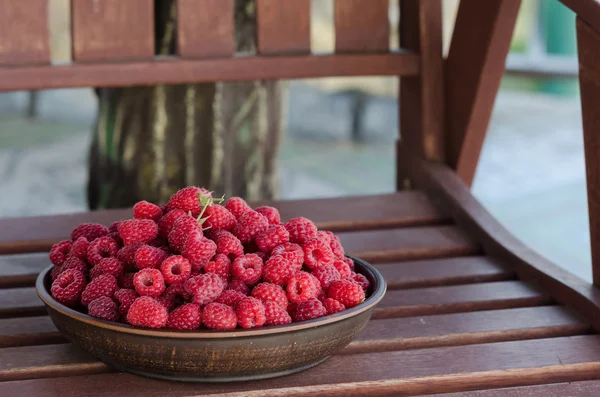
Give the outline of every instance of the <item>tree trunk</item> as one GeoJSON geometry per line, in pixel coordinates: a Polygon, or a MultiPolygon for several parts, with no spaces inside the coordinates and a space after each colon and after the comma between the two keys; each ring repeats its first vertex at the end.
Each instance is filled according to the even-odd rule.
{"type": "MultiPolygon", "coordinates": [[[[277,169],[276,165],[283,128],[282,115],[284,90],[280,82],[251,82],[247,83],[220,83],[143,87],[98,89],[99,110],[90,153],[88,200],[91,209],[127,207],[142,199],[159,203],[165,203],[171,194],[184,186],[198,185],[228,196],[241,196],[251,200],[273,198],[277,192],[277,169]]],[[[256,52],[256,35],[255,0],[235,0],[236,50],[240,52],[256,52]]],[[[172,0],[156,0],[156,33],[157,53],[164,54],[174,53],[175,42],[176,8],[172,0]]]]}

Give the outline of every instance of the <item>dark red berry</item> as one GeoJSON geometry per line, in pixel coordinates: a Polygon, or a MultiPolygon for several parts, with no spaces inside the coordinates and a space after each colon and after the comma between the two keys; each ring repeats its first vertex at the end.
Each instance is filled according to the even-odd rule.
{"type": "Polygon", "coordinates": [[[232,197],[225,203],[225,208],[229,210],[235,217],[237,219],[247,212],[252,211],[251,207],[240,197],[232,197]]]}
{"type": "Polygon", "coordinates": [[[153,221],[157,223],[162,216],[162,211],[160,207],[154,204],[150,203],[146,201],[140,201],[134,205],[133,210],[133,217],[136,219],[149,219],[153,221]]]}
{"type": "Polygon", "coordinates": [[[295,274],[299,270],[296,266],[291,264],[289,260],[280,255],[273,256],[266,261],[264,269],[263,277],[265,281],[279,285],[286,285],[289,278],[295,274]]]}
{"type": "Polygon", "coordinates": [[[196,219],[190,216],[186,215],[178,218],[174,224],[172,229],[168,236],[168,241],[170,248],[177,252],[181,252],[188,237],[195,232],[196,233],[202,234],[202,230],[200,225],[196,219]]]}
{"type": "Polygon", "coordinates": [[[288,231],[290,235],[290,240],[292,243],[303,244],[309,240],[317,237],[317,228],[313,222],[307,219],[302,217],[292,219],[284,225],[288,231]]]}
{"type": "Polygon", "coordinates": [[[103,296],[96,299],[89,303],[88,308],[88,315],[105,320],[115,322],[119,320],[120,314],[117,305],[109,296],[103,296]]]}
{"type": "Polygon", "coordinates": [[[164,260],[160,266],[160,270],[163,276],[164,280],[167,284],[173,284],[182,283],[190,277],[191,273],[191,265],[189,261],[182,256],[172,256],[164,260]]]}
{"type": "Polygon", "coordinates": [[[328,289],[328,297],[336,300],[343,304],[347,308],[351,308],[363,302],[365,298],[365,293],[362,287],[357,283],[348,279],[344,279],[333,282],[328,289]]]}
{"type": "Polygon", "coordinates": [[[187,238],[181,253],[186,259],[188,259],[193,269],[202,269],[216,253],[217,246],[213,241],[203,236],[199,233],[194,233],[187,238]]]}
{"type": "Polygon", "coordinates": [[[167,239],[169,234],[171,231],[175,223],[179,218],[187,215],[185,211],[178,209],[170,211],[163,216],[158,223],[160,237],[167,239]]]}
{"type": "Polygon", "coordinates": [[[286,289],[288,298],[291,302],[299,304],[300,303],[316,297],[318,294],[319,290],[315,284],[310,274],[302,271],[289,278],[286,289]]]}
{"type": "Polygon", "coordinates": [[[69,256],[75,257],[82,260],[87,260],[87,251],[89,247],[89,241],[84,237],[80,237],[75,241],[73,242],[69,256]]]}
{"type": "Polygon", "coordinates": [[[135,253],[135,258],[134,258],[137,269],[155,268],[159,268],[161,264],[166,258],[167,260],[168,255],[163,249],[155,247],[149,245],[145,245],[137,249],[135,253]]]}
{"type": "Polygon", "coordinates": [[[158,237],[158,226],[154,221],[147,219],[132,219],[121,222],[118,227],[118,231],[123,241],[124,245],[128,245],[136,243],[147,243],[158,237]]]}
{"type": "Polygon", "coordinates": [[[262,327],[266,321],[265,308],[261,301],[253,297],[245,297],[236,304],[236,313],[239,325],[243,328],[253,328],[262,327]]]}
{"type": "Polygon", "coordinates": [[[52,263],[56,266],[61,266],[69,254],[72,246],[72,242],[68,240],[65,240],[53,245],[50,251],[49,258],[52,263]]]}
{"type": "Polygon", "coordinates": [[[161,328],[165,326],[168,320],[168,310],[155,299],[149,296],[141,296],[134,301],[127,314],[127,319],[128,323],[134,326],[149,328],[161,328]]]}
{"type": "Polygon", "coordinates": [[[85,223],[78,226],[72,231],[71,236],[71,240],[75,241],[81,237],[85,237],[89,242],[91,242],[98,238],[106,236],[109,232],[109,229],[103,225],[95,223],[85,223]]]}
{"type": "Polygon", "coordinates": [[[91,242],[88,248],[87,257],[88,261],[91,266],[97,265],[102,259],[111,257],[115,257],[119,249],[119,245],[110,237],[100,237],[91,242]]]}
{"type": "Polygon", "coordinates": [[[328,315],[333,314],[345,310],[346,308],[343,304],[336,300],[331,298],[328,298],[324,300],[323,305],[325,307],[327,316],[328,315]]]}
{"type": "Polygon", "coordinates": [[[258,248],[263,252],[269,253],[276,247],[283,244],[289,242],[289,233],[283,225],[271,225],[267,230],[256,237],[255,242],[258,248]]]}
{"type": "Polygon", "coordinates": [[[299,271],[304,262],[304,253],[303,249],[300,245],[293,243],[285,243],[281,245],[276,247],[272,250],[271,255],[272,256],[280,255],[286,259],[299,271]]]}
{"type": "Polygon", "coordinates": [[[281,286],[267,282],[256,285],[252,291],[251,296],[258,299],[264,303],[269,301],[273,301],[279,305],[283,308],[287,308],[289,302],[286,293],[281,286]]]}
{"type": "Polygon", "coordinates": [[[232,233],[225,231],[220,231],[217,233],[213,233],[212,237],[217,246],[216,254],[224,254],[232,261],[239,256],[244,255],[244,248],[242,244],[237,237],[235,237],[232,233]]]}
{"type": "Polygon", "coordinates": [[[234,279],[232,279],[227,288],[231,290],[234,290],[240,292],[245,295],[247,295],[250,293],[250,289],[243,281],[234,279]]]}
{"type": "Polygon", "coordinates": [[[234,307],[236,303],[245,298],[247,296],[241,292],[234,290],[229,289],[222,292],[216,300],[215,302],[225,304],[234,307]]]}
{"type": "Polygon", "coordinates": [[[137,293],[141,296],[149,296],[156,297],[162,294],[166,288],[164,279],[159,269],[143,269],[136,273],[134,277],[134,286],[137,293]]]}
{"type": "Polygon", "coordinates": [[[202,274],[189,279],[184,284],[184,288],[185,292],[193,296],[192,302],[201,305],[205,305],[216,300],[224,290],[226,286],[225,282],[216,274],[208,273],[206,274],[202,274]]]}
{"type": "Polygon", "coordinates": [[[180,190],[172,195],[167,205],[168,210],[171,211],[177,209],[183,210],[186,214],[190,213],[194,217],[198,217],[202,210],[202,203],[207,199],[211,198],[212,196],[210,192],[203,188],[193,186],[189,186],[180,190]]]}
{"type": "Polygon", "coordinates": [[[280,215],[277,209],[273,207],[267,206],[262,206],[257,208],[256,207],[255,211],[265,216],[268,220],[271,225],[277,225],[281,222],[280,217],[280,215]]]}
{"type": "Polygon", "coordinates": [[[86,286],[81,295],[81,302],[84,306],[88,306],[90,302],[98,298],[103,296],[112,297],[113,295],[119,288],[115,277],[109,274],[104,274],[99,276],[94,279],[86,286]]]}
{"type": "Polygon", "coordinates": [[[75,269],[68,269],[61,273],[52,284],[51,289],[51,296],[57,301],[67,306],[75,306],[79,301],[83,291],[86,287],[86,279],[83,273],[75,269]]]}
{"type": "Polygon", "coordinates": [[[118,277],[123,271],[123,267],[119,261],[115,258],[104,258],[95,266],[90,270],[90,278],[93,279],[103,274],[110,274],[114,276],[114,277],[118,277]]]}
{"type": "Polygon", "coordinates": [[[195,304],[189,303],[179,307],[169,314],[168,320],[166,326],[168,328],[178,330],[194,330],[200,327],[202,318],[202,314],[200,306],[195,304]]]}
{"type": "Polygon", "coordinates": [[[222,278],[225,282],[229,282],[231,275],[231,263],[227,256],[221,254],[217,254],[204,268],[205,273],[213,273],[217,275],[222,278]]]}
{"type": "Polygon", "coordinates": [[[217,204],[213,204],[206,207],[203,217],[207,218],[203,224],[203,228],[208,228],[212,231],[222,230],[231,231],[237,223],[236,217],[225,207],[217,204]]]}
{"type": "Polygon", "coordinates": [[[282,307],[272,301],[267,301],[269,302],[264,302],[265,310],[265,316],[266,318],[265,325],[269,326],[280,325],[288,324],[292,322],[292,318],[285,308],[282,307]]]}
{"type": "Polygon", "coordinates": [[[306,241],[303,245],[304,257],[304,261],[307,267],[314,270],[322,266],[328,265],[332,265],[335,258],[331,250],[330,246],[323,241],[316,238],[306,241]]]}
{"type": "Polygon", "coordinates": [[[122,317],[126,317],[127,313],[128,313],[129,309],[133,303],[139,296],[135,290],[129,289],[121,288],[114,293],[113,297],[119,304],[119,311],[122,317]]]}
{"type": "Polygon", "coordinates": [[[261,258],[255,254],[247,254],[236,258],[232,265],[232,274],[234,278],[242,281],[248,285],[252,285],[259,281],[262,275],[263,269],[263,262],[261,258]]]}
{"type": "Polygon", "coordinates": [[[316,277],[320,284],[323,289],[327,289],[332,282],[336,281],[341,279],[340,273],[337,270],[333,265],[326,265],[313,270],[312,274],[316,277]]]}
{"type": "Polygon", "coordinates": [[[297,307],[295,312],[294,321],[298,322],[301,321],[305,321],[322,317],[326,315],[326,309],[320,301],[316,299],[309,299],[309,300],[299,303],[297,307]]]}
{"type": "Polygon", "coordinates": [[[243,243],[248,243],[253,241],[260,234],[267,230],[269,226],[267,218],[255,211],[248,211],[239,218],[237,223],[233,230],[233,234],[243,243]]]}
{"type": "Polygon", "coordinates": [[[237,316],[235,310],[231,307],[227,305],[213,302],[209,304],[203,309],[202,322],[207,328],[217,330],[231,330],[237,328],[237,316]]]}

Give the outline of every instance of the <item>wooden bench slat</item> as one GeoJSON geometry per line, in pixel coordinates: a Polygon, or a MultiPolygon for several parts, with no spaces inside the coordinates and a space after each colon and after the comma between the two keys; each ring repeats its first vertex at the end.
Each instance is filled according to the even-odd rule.
{"type": "Polygon", "coordinates": [[[507,388],[492,390],[477,391],[446,394],[441,394],[431,395],[427,397],[594,397],[600,395],[600,381],[583,381],[581,382],[563,383],[559,384],[528,386],[513,388],[507,388]]]}
{"type": "Polygon", "coordinates": [[[35,285],[35,281],[40,271],[44,268],[49,265],[48,256],[47,252],[40,254],[34,254],[14,255],[0,256],[0,289],[5,288],[11,288],[31,286],[35,285]]]}
{"type": "Polygon", "coordinates": [[[0,65],[33,64],[50,63],[49,32],[48,0],[20,0],[18,1],[3,1],[0,16],[0,65]]]}
{"type": "Polygon", "coordinates": [[[14,318],[0,319],[0,347],[12,347],[33,345],[48,344],[65,343],[65,339],[56,328],[49,316],[37,316],[35,317],[14,318]]]}
{"type": "Polygon", "coordinates": [[[0,290],[0,318],[15,317],[34,316],[46,314],[46,310],[33,287],[29,287],[27,288],[22,288],[4,289],[0,290]]]}
{"type": "Polygon", "coordinates": [[[368,51],[375,52],[384,52],[389,50],[389,21],[388,14],[389,0],[335,0],[335,18],[336,52],[364,52],[368,51]]]}
{"type": "Polygon", "coordinates": [[[234,5],[233,0],[177,0],[178,15],[177,26],[178,54],[186,58],[204,58],[229,57],[234,54],[234,17],[233,13],[234,5]]]}
{"type": "Polygon", "coordinates": [[[311,0],[295,0],[292,2],[283,2],[279,0],[258,0],[256,4],[257,6],[257,23],[258,53],[264,55],[302,54],[310,52],[310,21],[311,0]]]}

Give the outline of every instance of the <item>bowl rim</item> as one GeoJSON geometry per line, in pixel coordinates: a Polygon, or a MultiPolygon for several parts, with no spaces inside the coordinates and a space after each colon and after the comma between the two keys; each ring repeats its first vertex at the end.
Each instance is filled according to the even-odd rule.
{"type": "Polygon", "coordinates": [[[47,307],[75,320],[101,328],[129,334],[165,338],[197,339],[217,339],[246,337],[285,333],[332,324],[360,314],[371,309],[381,301],[387,289],[385,280],[380,272],[374,266],[359,258],[349,255],[345,255],[363,267],[367,272],[371,273],[374,282],[372,294],[360,304],[347,310],[320,318],[297,323],[249,329],[237,329],[233,331],[215,331],[211,330],[193,331],[177,331],[165,329],[155,329],[139,328],[124,324],[98,319],[70,308],[56,301],[50,294],[44,284],[46,278],[50,273],[54,266],[50,265],[39,274],[36,281],[36,290],[38,295],[47,307]]]}

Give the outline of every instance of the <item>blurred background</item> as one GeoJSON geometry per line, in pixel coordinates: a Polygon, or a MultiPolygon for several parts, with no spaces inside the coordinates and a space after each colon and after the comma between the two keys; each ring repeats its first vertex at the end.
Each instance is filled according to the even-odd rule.
{"type": "MultiPolygon", "coordinates": [[[[590,252],[581,120],[578,88],[574,15],[556,0],[523,0],[504,79],[496,104],[473,187],[473,193],[509,230],[535,250],[584,279],[591,281],[590,252]]],[[[279,158],[279,195],[282,199],[328,197],[391,192],[395,190],[394,143],[398,135],[397,78],[334,78],[292,81],[288,86],[284,139],[279,158]]],[[[0,94],[0,170],[2,185],[0,197],[0,217],[30,216],[87,211],[86,193],[88,152],[97,111],[97,100],[91,88],[0,94]]],[[[334,49],[333,0],[312,0],[312,48],[314,52],[330,52],[334,49]]],[[[52,56],[55,63],[69,61],[70,54],[68,0],[49,0],[51,6],[52,56]]],[[[447,52],[458,4],[458,0],[443,0],[445,47],[447,52]]],[[[390,1],[391,47],[398,48],[396,1],[390,1]]]]}

